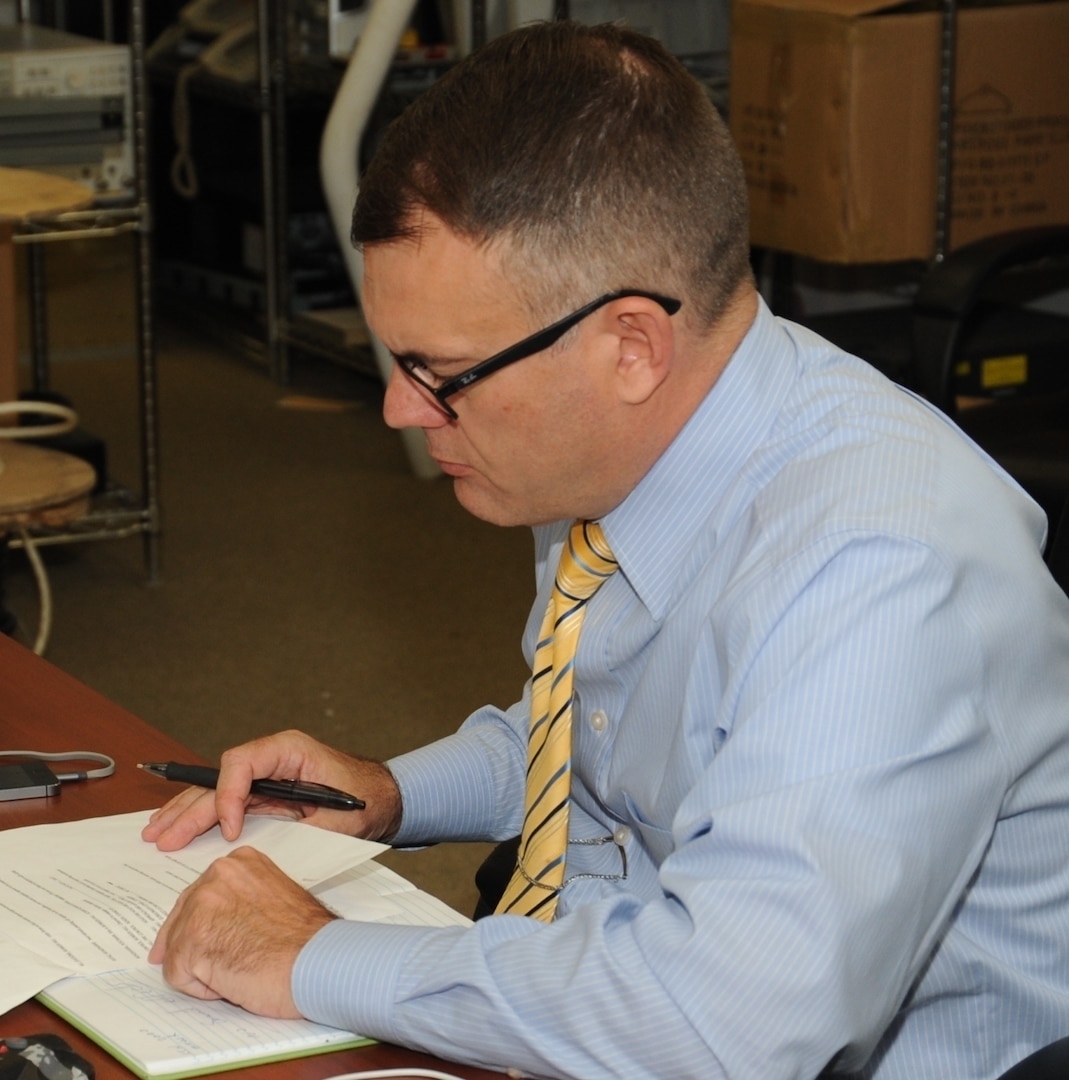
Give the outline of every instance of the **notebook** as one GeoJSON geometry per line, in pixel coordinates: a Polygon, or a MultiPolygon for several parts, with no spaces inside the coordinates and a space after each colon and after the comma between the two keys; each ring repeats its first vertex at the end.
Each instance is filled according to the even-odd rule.
{"type": "MultiPolygon", "coordinates": [[[[140,964],[100,974],[67,978],[52,984],[38,996],[40,1001],[90,1038],[143,1080],[174,1080],[363,1045],[373,1041],[358,1034],[302,1020],[281,1020],[259,1017],[225,1001],[201,1001],[169,988],[156,967],[140,964]]],[[[339,916],[367,921],[430,926],[469,925],[471,921],[387,868],[369,860],[310,890],[339,916]]]]}
{"type": "Polygon", "coordinates": [[[145,967],[61,980],[39,995],[39,1000],[93,1040],[143,1080],[173,1080],[361,1045],[370,1041],[348,1032],[300,1020],[277,1020],[259,1017],[223,1000],[201,1001],[168,988],[158,969],[145,967]]]}

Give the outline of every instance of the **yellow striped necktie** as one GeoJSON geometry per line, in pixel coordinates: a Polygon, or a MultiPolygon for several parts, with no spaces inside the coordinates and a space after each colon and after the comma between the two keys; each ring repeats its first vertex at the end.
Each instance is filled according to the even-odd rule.
{"type": "Polygon", "coordinates": [[[568,836],[568,814],[571,779],[571,742],[573,667],[580,629],[588,601],[618,565],[598,523],[578,521],[573,525],[561,555],[551,599],[541,627],[533,669],[524,821],[515,871],[496,910],[500,913],[527,915],[548,923],[553,919],[563,878],[568,836]]]}

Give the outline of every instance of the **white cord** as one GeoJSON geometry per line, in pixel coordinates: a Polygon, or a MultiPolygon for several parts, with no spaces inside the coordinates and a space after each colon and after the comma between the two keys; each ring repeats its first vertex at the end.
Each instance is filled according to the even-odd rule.
{"type": "Polygon", "coordinates": [[[388,1069],[361,1071],[340,1074],[327,1078],[327,1080],[388,1080],[388,1078],[402,1078],[402,1080],[415,1080],[415,1078],[426,1078],[426,1080],[464,1080],[455,1074],[419,1068],[400,1068],[398,1069],[388,1069]]]}
{"type": "Polygon", "coordinates": [[[19,439],[35,439],[63,434],[73,429],[77,423],[77,416],[73,409],[57,403],[31,400],[0,402],[0,416],[32,414],[56,417],[56,423],[43,425],[29,425],[16,427],[0,426],[0,438],[19,439]]]}
{"type": "Polygon", "coordinates": [[[181,68],[176,80],[172,109],[172,123],[176,146],[176,152],[170,168],[170,177],[174,190],[185,199],[194,199],[200,190],[196,166],[191,151],[189,87],[189,81],[202,68],[198,62],[192,62],[181,68]]]}
{"type": "Polygon", "coordinates": [[[9,751],[0,751],[0,757],[13,757],[37,759],[47,761],[94,761],[102,764],[102,768],[56,775],[61,782],[69,782],[103,778],[113,774],[116,766],[113,758],[101,753],[85,751],[76,751],[55,753],[27,750],[11,750],[9,751]]]}
{"type": "Polygon", "coordinates": [[[456,1072],[440,1072],[436,1069],[368,1069],[361,1072],[341,1072],[336,1076],[326,1078],[326,1080],[389,1080],[392,1076],[402,1080],[414,1080],[418,1077],[422,1077],[426,1080],[463,1080],[463,1077],[458,1077],[456,1072]]]}
{"type": "MultiPolygon", "coordinates": [[[[0,426],[0,439],[22,439],[50,437],[67,433],[77,425],[78,419],[74,410],[64,405],[47,401],[21,400],[0,403],[0,416],[32,414],[57,417],[55,424],[17,426],[0,426]]],[[[51,594],[46,571],[35,544],[24,527],[19,525],[19,532],[23,546],[31,565],[38,588],[40,612],[37,635],[33,650],[36,655],[43,656],[49,638],[52,618],[51,594]]],[[[3,461],[0,457],[0,474],[4,469],[3,461]]]]}
{"type": "Polygon", "coordinates": [[[37,656],[43,656],[50,633],[52,614],[51,592],[47,575],[36,544],[29,535],[24,526],[20,525],[18,529],[23,547],[32,568],[38,589],[39,597],[39,614],[38,629],[33,651],[37,656]]]}

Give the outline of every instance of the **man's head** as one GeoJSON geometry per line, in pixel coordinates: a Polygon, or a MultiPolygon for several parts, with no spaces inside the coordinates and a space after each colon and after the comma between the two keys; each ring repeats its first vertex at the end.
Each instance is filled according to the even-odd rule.
{"type": "Polygon", "coordinates": [[[725,127],[698,83],[656,42],[618,27],[553,23],[529,27],[494,40],[421,96],[388,130],[361,185],[353,218],[353,241],[363,247],[365,272],[361,299],[368,322],[399,362],[388,383],[384,411],[391,426],[423,428],[431,455],[453,479],[457,497],[476,515],[505,525],[602,516],[621,502],[658,459],[718,376],[753,315],[744,181],[725,127]],[[533,334],[575,312],[575,325],[561,336],[533,334]]]}
{"type": "Polygon", "coordinates": [[[506,273],[526,299],[535,320],[551,321],[596,296],[619,289],[639,288],[681,298],[695,328],[711,325],[749,271],[747,199],[742,168],[726,128],[698,82],[657,41],[619,26],[556,22],[527,27],[492,40],[414,102],[388,130],[362,182],[353,218],[352,241],[365,247],[413,235],[425,210],[478,246],[500,245],[506,273]]]}

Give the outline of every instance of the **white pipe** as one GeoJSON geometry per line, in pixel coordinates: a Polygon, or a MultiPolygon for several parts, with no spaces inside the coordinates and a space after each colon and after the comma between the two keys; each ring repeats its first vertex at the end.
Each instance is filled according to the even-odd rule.
{"type": "MultiPolygon", "coordinates": [[[[320,146],[320,174],[328,208],[355,294],[360,299],[363,274],[363,258],[350,242],[351,215],[358,185],[358,158],[360,143],[379,93],[387,78],[402,36],[409,25],[417,0],[374,0],[368,19],[349,61],[326,122],[320,146]]],[[[401,433],[411,466],[418,477],[429,478],[440,474],[437,466],[428,454],[422,433],[416,429],[405,429],[401,433]]],[[[375,336],[371,334],[371,344],[376,364],[385,383],[389,377],[394,363],[387,350],[375,336]]]]}

